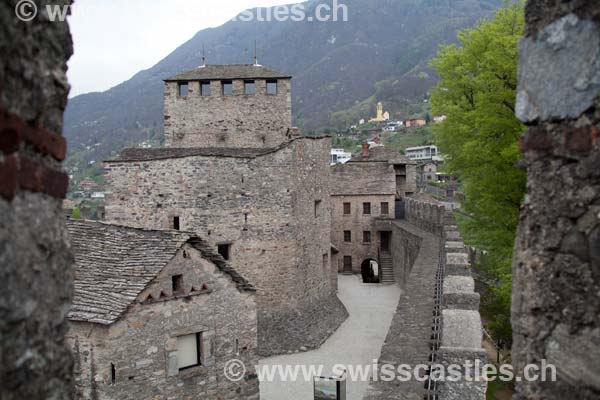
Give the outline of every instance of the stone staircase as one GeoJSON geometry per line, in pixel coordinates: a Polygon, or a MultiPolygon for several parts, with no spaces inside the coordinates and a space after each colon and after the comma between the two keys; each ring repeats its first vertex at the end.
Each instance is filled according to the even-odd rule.
{"type": "Polygon", "coordinates": [[[393,270],[392,258],[391,254],[386,252],[382,252],[379,256],[380,275],[380,283],[385,284],[391,284],[395,283],[394,275],[393,270]]]}

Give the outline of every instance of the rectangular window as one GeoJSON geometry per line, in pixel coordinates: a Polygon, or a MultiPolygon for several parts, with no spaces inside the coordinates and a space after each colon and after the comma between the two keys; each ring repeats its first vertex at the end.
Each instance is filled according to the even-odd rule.
{"type": "Polygon", "coordinates": [[[189,88],[189,86],[187,82],[183,82],[178,84],[178,96],[184,98],[188,96],[189,88]]]}
{"type": "Polygon", "coordinates": [[[314,214],[315,218],[318,218],[320,209],[321,201],[322,200],[315,200],[314,205],[314,214]]]}
{"type": "Polygon", "coordinates": [[[192,334],[177,337],[177,361],[179,370],[193,367],[201,364],[201,333],[196,333],[192,334]]]}
{"type": "Polygon", "coordinates": [[[382,202],[381,205],[381,214],[385,215],[389,214],[389,203],[387,202],[382,202]]]}
{"type": "Polygon", "coordinates": [[[369,202],[364,202],[363,205],[363,214],[367,215],[371,214],[371,203],[369,202]]]}
{"type": "Polygon", "coordinates": [[[173,294],[179,293],[183,292],[183,275],[179,274],[180,275],[173,275],[172,278],[172,288],[173,294]]]}
{"type": "Polygon", "coordinates": [[[221,81],[222,89],[222,93],[224,96],[228,96],[232,95],[232,81],[221,81]]]}
{"type": "Polygon", "coordinates": [[[343,260],[344,266],[344,270],[347,271],[352,269],[352,257],[350,256],[344,256],[343,260]]]}
{"type": "Polygon", "coordinates": [[[210,82],[208,81],[202,81],[201,83],[200,81],[201,96],[210,96],[210,82]]]}
{"type": "Polygon", "coordinates": [[[347,242],[351,242],[352,238],[351,231],[347,230],[345,231],[344,232],[344,241],[347,242]]]}
{"type": "Polygon", "coordinates": [[[369,231],[363,231],[363,243],[370,243],[371,241],[371,232],[369,231]]]}
{"type": "Polygon", "coordinates": [[[244,81],[244,92],[246,95],[255,94],[256,91],[255,82],[254,80],[246,80],[248,81],[244,81]]]}
{"type": "Polygon", "coordinates": [[[115,385],[114,384],[116,383],[116,368],[114,364],[112,363],[110,364],[111,368],[111,384],[115,385]]]}
{"type": "Polygon", "coordinates": [[[219,244],[218,247],[218,252],[225,260],[229,260],[230,258],[230,252],[231,244],[219,244]]]}
{"type": "Polygon", "coordinates": [[[269,95],[276,95],[278,91],[278,85],[277,80],[267,80],[266,83],[266,93],[269,95]]]}
{"type": "Polygon", "coordinates": [[[343,203],[343,213],[344,215],[348,215],[351,214],[351,203],[347,202],[343,203]]]}
{"type": "Polygon", "coordinates": [[[173,223],[172,228],[175,230],[180,230],[180,217],[178,216],[174,216],[173,219],[173,223]]]}

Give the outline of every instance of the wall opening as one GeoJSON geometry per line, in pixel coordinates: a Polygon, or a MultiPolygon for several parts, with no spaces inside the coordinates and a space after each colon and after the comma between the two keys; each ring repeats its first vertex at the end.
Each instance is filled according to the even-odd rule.
{"type": "Polygon", "coordinates": [[[247,95],[255,94],[256,90],[255,81],[253,80],[248,80],[244,81],[244,93],[247,95]]]}
{"type": "Polygon", "coordinates": [[[179,370],[181,370],[197,366],[201,364],[201,333],[195,333],[193,334],[185,335],[177,337],[177,361],[179,370]]]}
{"type": "Polygon", "coordinates": [[[266,83],[266,94],[271,95],[276,95],[278,91],[277,82],[277,80],[267,80],[266,83]]]}
{"type": "Polygon", "coordinates": [[[346,273],[352,273],[352,256],[344,256],[343,259],[343,272],[346,273]]]}
{"type": "Polygon", "coordinates": [[[221,81],[222,89],[222,95],[227,96],[228,96],[232,95],[233,89],[232,81],[228,80],[229,81],[221,81]]]}
{"type": "Polygon", "coordinates": [[[183,98],[187,97],[189,92],[189,86],[187,82],[182,82],[178,84],[178,95],[183,98]]]}
{"type": "Polygon", "coordinates": [[[227,243],[225,244],[218,244],[218,252],[225,260],[229,260],[230,258],[230,256],[231,244],[227,243]]]}
{"type": "Polygon", "coordinates": [[[363,283],[380,283],[380,272],[378,263],[372,259],[365,259],[361,264],[361,272],[363,283]]]}
{"type": "Polygon", "coordinates": [[[349,202],[344,202],[343,205],[343,213],[344,215],[348,215],[351,214],[351,203],[349,202]]]}
{"type": "Polygon", "coordinates": [[[208,81],[201,81],[200,84],[201,96],[210,96],[210,82],[208,81]]]}
{"type": "Polygon", "coordinates": [[[116,368],[114,364],[112,363],[110,364],[111,368],[111,384],[115,385],[114,384],[116,383],[116,368]]]}
{"type": "Polygon", "coordinates": [[[179,274],[177,275],[173,275],[172,278],[172,290],[174,294],[183,292],[183,275],[179,274]]]}

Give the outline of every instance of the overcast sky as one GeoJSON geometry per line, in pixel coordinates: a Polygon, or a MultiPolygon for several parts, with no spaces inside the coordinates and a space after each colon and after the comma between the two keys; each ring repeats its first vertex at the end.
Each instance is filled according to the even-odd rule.
{"type": "Polygon", "coordinates": [[[68,76],[72,86],[70,97],[83,93],[106,90],[130,78],[139,71],[151,67],[203,28],[220,26],[243,10],[259,6],[269,6],[292,3],[295,1],[277,0],[75,0],[69,20],[74,43],[74,53],[69,62],[68,76]]]}

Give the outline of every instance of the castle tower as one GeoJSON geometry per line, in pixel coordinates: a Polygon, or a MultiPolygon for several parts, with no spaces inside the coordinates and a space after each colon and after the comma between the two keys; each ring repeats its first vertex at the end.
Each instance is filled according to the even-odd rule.
{"type": "Polygon", "coordinates": [[[288,131],[291,126],[291,76],[277,72],[258,64],[205,65],[203,60],[202,66],[164,80],[164,119],[165,141],[167,147],[205,147],[256,148],[275,147],[287,140],[288,131]]]}

